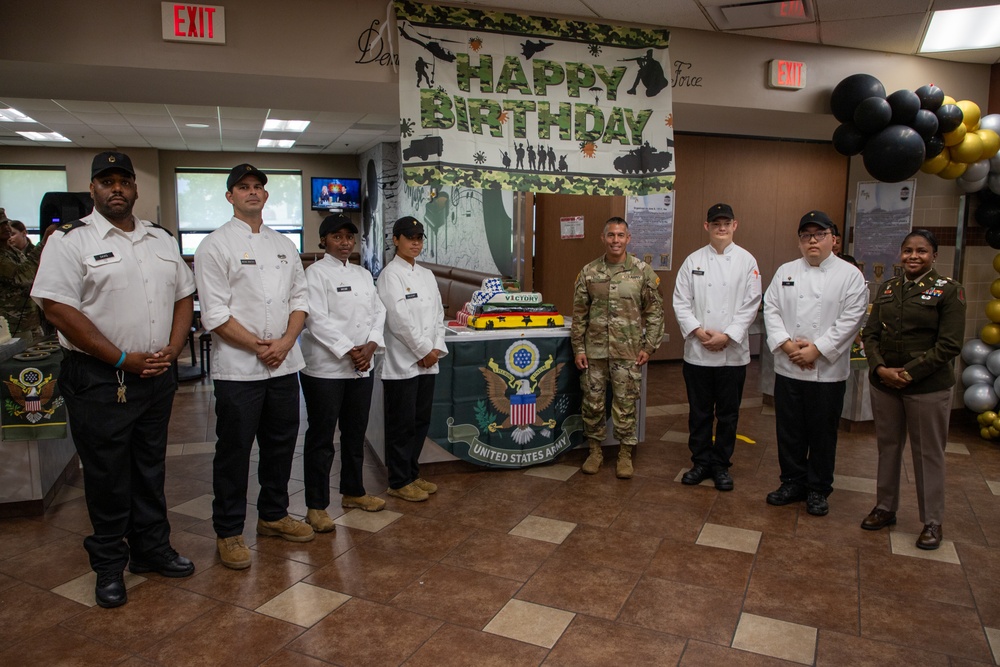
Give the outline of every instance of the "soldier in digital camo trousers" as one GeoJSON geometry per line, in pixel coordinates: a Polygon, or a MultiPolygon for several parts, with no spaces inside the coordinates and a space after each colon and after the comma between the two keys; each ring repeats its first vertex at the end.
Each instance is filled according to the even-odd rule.
{"type": "Polygon", "coordinates": [[[589,445],[589,455],[582,467],[583,473],[596,474],[603,460],[601,444],[606,435],[605,389],[610,381],[612,389],[612,414],[615,437],[621,442],[615,474],[625,480],[633,476],[632,449],[637,443],[637,406],[640,390],[641,368],[660,345],[664,330],[662,299],[658,291],[659,279],[650,266],[626,252],[630,237],[627,223],[622,218],[612,217],[605,223],[602,240],[606,250],[604,255],[586,265],[578,275],[575,286],[571,337],[576,366],[582,373],[584,435],[589,445]]]}

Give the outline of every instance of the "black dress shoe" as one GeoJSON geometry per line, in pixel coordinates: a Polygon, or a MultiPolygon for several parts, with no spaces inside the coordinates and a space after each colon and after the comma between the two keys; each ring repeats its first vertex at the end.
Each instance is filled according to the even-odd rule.
{"type": "Polygon", "coordinates": [[[682,483],[686,485],[696,485],[709,478],[712,476],[712,472],[706,467],[701,465],[696,465],[682,475],[682,483]]]}
{"type": "Polygon", "coordinates": [[[768,494],[765,501],[770,505],[781,506],[800,501],[805,500],[807,493],[806,488],[795,484],[787,483],[783,483],[778,489],[768,494]]]}
{"type": "Polygon", "coordinates": [[[180,555],[170,547],[158,554],[149,554],[142,556],[133,555],[130,559],[129,570],[134,573],[139,574],[155,572],[165,577],[178,578],[190,576],[195,570],[194,564],[188,559],[180,555]]]}
{"type": "Polygon", "coordinates": [[[731,491],[734,487],[734,482],[727,469],[718,469],[714,471],[713,476],[715,488],[720,491],[731,491]]]}
{"type": "Polygon", "coordinates": [[[95,591],[96,603],[103,608],[112,608],[124,605],[127,601],[127,595],[122,572],[115,572],[111,573],[98,573],[95,591]]]}
{"type": "Polygon", "coordinates": [[[896,524],[896,512],[881,509],[876,506],[861,523],[861,528],[866,530],[875,531],[896,524]]]}
{"type": "Polygon", "coordinates": [[[940,547],[943,537],[943,532],[940,524],[931,523],[925,525],[923,530],[918,538],[916,542],[916,546],[921,549],[928,550],[934,550],[940,547]]]}
{"type": "Polygon", "coordinates": [[[808,514],[816,516],[825,516],[829,511],[829,506],[826,497],[821,493],[814,491],[809,491],[806,500],[806,507],[808,514]]]}

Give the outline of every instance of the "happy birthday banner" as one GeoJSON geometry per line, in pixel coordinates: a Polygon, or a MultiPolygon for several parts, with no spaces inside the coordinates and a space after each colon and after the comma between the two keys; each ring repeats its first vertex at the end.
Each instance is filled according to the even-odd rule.
{"type": "Polygon", "coordinates": [[[406,181],[412,185],[459,185],[468,187],[570,194],[638,195],[670,191],[674,180],[671,93],[668,50],[669,34],[666,30],[651,30],[397,1],[395,5],[399,40],[401,140],[406,181]]]}

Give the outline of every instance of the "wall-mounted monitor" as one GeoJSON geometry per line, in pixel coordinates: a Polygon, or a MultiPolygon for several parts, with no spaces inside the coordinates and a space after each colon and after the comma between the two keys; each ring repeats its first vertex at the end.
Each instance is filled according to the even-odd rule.
{"type": "Polygon", "coordinates": [[[360,179],[347,178],[311,177],[311,210],[328,211],[361,211],[360,179]]]}

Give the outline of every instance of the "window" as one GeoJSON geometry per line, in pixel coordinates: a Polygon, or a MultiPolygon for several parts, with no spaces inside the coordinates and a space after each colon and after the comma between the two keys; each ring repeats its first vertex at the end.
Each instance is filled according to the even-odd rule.
{"type": "MultiPolygon", "coordinates": [[[[176,189],[179,235],[182,254],[194,254],[199,243],[211,232],[230,220],[233,214],[232,206],[226,199],[226,183],[230,169],[209,169],[177,168],[176,173],[176,189]]],[[[302,176],[299,171],[268,170],[266,187],[269,196],[263,214],[265,224],[290,238],[301,253],[302,247],[303,206],[302,176]]]]}
{"type": "Polygon", "coordinates": [[[66,192],[68,187],[65,167],[61,166],[13,165],[0,165],[0,207],[4,208],[9,219],[23,221],[33,242],[37,243],[39,234],[39,211],[42,198],[46,192],[66,192]]]}

